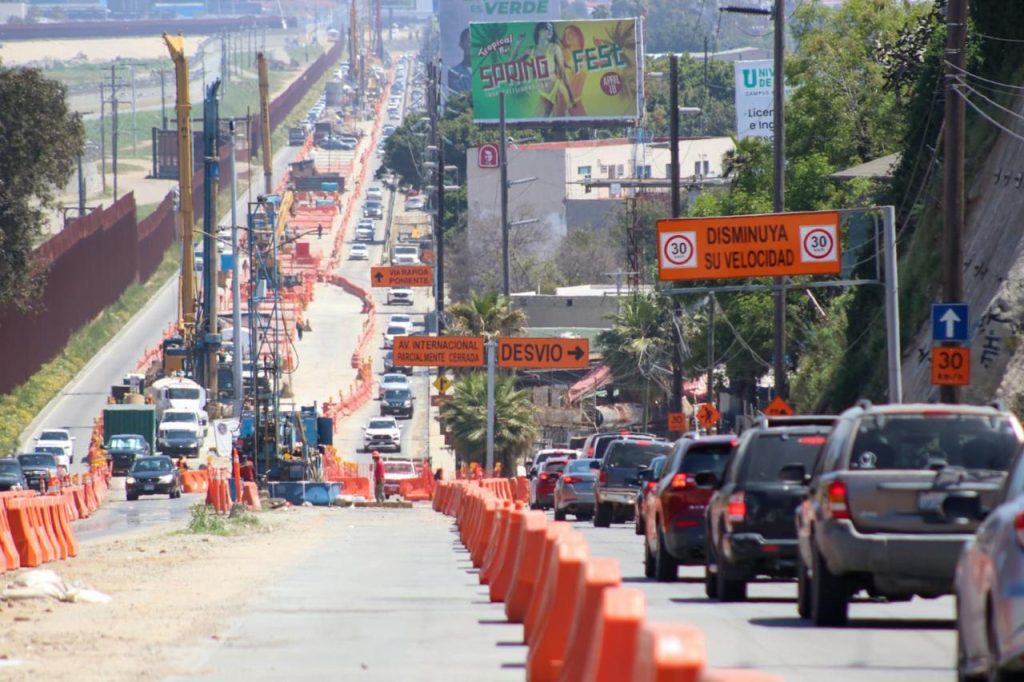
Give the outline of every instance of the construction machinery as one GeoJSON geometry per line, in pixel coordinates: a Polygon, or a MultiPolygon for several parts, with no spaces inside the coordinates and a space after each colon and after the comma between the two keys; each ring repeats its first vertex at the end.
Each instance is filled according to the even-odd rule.
{"type": "Polygon", "coordinates": [[[262,144],[262,156],[265,184],[265,194],[273,193],[272,178],[272,152],[269,103],[269,78],[266,57],[263,52],[257,52],[258,82],[262,144]]]}

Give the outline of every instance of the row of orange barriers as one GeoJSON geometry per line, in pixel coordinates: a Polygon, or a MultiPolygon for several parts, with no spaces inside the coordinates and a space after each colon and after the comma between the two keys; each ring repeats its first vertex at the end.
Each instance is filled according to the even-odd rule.
{"type": "Polygon", "coordinates": [[[704,631],[686,624],[649,622],[646,617],[646,597],[641,590],[623,587],[619,563],[613,558],[591,557],[585,537],[565,522],[549,522],[544,512],[526,510],[522,501],[513,501],[515,486],[505,479],[439,482],[432,508],[455,518],[461,540],[467,549],[492,602],[504,602],[508,621],[524,625],[524,641],[528,646],[527,679],[533,682],[610,682],[624,680],[638,682],[782,682],[780,677],[756,671],[709,669],[704,631]]]}
{"type": "Polygon", "coordinates": [[[107,491],[107,482],[105,476],[85,474],[82,484],[65,486],[42,495],[32,491],[15,491],[0,493],[0,573],[21,568],[35,567],[41,564],[77,556],[78,549],[71,523],[86,517],[98,509],[107,491]]]}
{"type": "MultiPolygon", "coordinates": [[[[224,468],[214,468],[195,472],[183,472],[187,474],[202,474],[207,485],[204,489],[207,494],[205,504],[213,507],[217,513],[229,513],[234,502],[238,501],[239,496],[236,494],[233,502],[229,482],[229,471],[224,468]]],[[[258,487],[255,482],[242,482],[241,487],[241,502],[249,511],[259,511],[261,507],[261,501],[259,496],[258,487]]],[[[183,488],[185,478],[183,474],[183,488]]]]}

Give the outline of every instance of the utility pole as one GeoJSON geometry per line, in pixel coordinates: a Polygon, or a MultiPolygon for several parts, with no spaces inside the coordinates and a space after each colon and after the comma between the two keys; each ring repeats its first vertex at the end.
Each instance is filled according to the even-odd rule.
{"type": "Polygon", "coordinates": [[[159,72],[160,76],[161,107],[162,130],[167,130],[168,126],[168,122],[166,112],[165,89],[165,70],[161,68],[159,72]]]}
{"type": "Polygon", "coordinates": [[[707,329],[708,340],[707,355],[708,359],[707,376],[707,402],[715,404],[713,389],[713,385],[715,360],[714,346],[715,348],[715,332],[716,300],[713,293],[709,295],[708,304],[708,331],[707,329]]]}
{"type": "MultiPolygon", "coordinates": [[[[945,50],[946,67],[945,71],[944,172],[944,244],[943,255],[944,283],[943,298],[946,303],[959,303],[963,301],[963,240],[965,215],[964,202],[965,110],[965,103],[956,88],[958,80],[965,66],[965,41],[967,14],[967,0],[948,0],[946,8],[947,38],[945,50]]],[[[955,386],[940,386],[940,400],[945,403],[959,403],[959,388],[955,386]]]]}
{"type": "Polygon", "coordinates": [[[220,67],[222,87],[222,94],[227,94],[229,80],[228,63],[228,52],[227,47],[226,34],[222,32],[220,41],[221,45],[221,63],[220,67]]]}
{"type": "MultiPolygon", "coordinates": [[[[753,15],[772,16],[774,37],[773,72],[773,161],[774,177],[773,212],[780,213],[784,211],[785,177],[784,64],[785,36],[785,0],[776,0],[772,9],[730,6],[721,7],[719,11],[753,15]]],[[[786,346],[785,325],[786,319],[785,300],[785,278],[777,277],[773,279],[777,289],[774,294],[774,336],[773,369],[775,377],[776,394],[784,398],[788,397],[788,385],[785,360],[786,346]]]]}
{"type": "Polygon", "coordinates": [[[86,207],[86,182],[83,169],[83,162],[82,155],[80,152],[77,156],[78,193],[78,203],[79,217],[83,217],[85,215],[86,207]]]}
{"type": "Polygon", "coordinates": [[[133,144],[132,145],[132,151],[134,155],[137,148],[137,130],[136,107],[136,94],[135,71],[135,64],[130,65],[131,91],[132,133],[133,144]]]}
{"type": "Polygon", "coordinates": [[[493,339],[488,339],[485,344],[487,367],[487,418],[486,441],[486,475],[493,475],[494,463],[495,397],[495,359],[497,342],[493,339]]]}
{"type": "Polygon", "coordinates": [[[100,90],[101,109],[100,116],[100,140],[101,162],[101,170],[102,192],[105,194],[107,190],[106,171],[106,134],[105,111],[106,106],[104,84],[101,82],[99,86],[100,90]]]}
{"type": "Polygon", "coordinates": [[[242,338],[241,313],[239,231],[237,216],[237,181],[235,119],[229,120],[229,148],[231,181],[230,185],[232,258],[232,313],[233,339],[232,370],[235,406],[232,416],[241,417],[243,402],[243,385],[242,364],[244,349],[242,338]]]}
{"type": "Polygon", "coordinates": [[[505,92],[499,92],[499,131],[500,201],[502,245],[503,291],[505,297],[509,298],[511,293],[509,239],[508,202],[508,193],[509,185],[508,181],[507,154],[506,109],[505,92]]]}
{"type": "MultiPolygon", "coordinates": [[[[670,57],[670,146],[671,204],[672,218],[678,218],[681,214],[680,168],[679,149],[680,125],[678,69],[679,65],[679,56],[673,53],[670,57]]],[[[674,324],[681,314],[681,305],[677,297],[672,297],[673,328],[672,333],[672,383],[670,412],[682,412],[682,389],[683,380],[681,338],[674,324]]]]}
{"type": "Polygon", "coordinates": [[[118,104],[115,65],[111,65],[111,116],[112,114],[111,133],[112,169],[113,183],[113,201],[116,202],[118,197],[118,120],[118,104]]]}
{"type": "Polygon", "coordinates": [[[436,294],[436,308],[438,320],[438,334],[443,326],[441,321],[444,310],[444,222],[445,200],[445,165],[444,138],[436,128],[437,132],[437,202],[435,226],[435,268],[437,289],[436,294]]]}

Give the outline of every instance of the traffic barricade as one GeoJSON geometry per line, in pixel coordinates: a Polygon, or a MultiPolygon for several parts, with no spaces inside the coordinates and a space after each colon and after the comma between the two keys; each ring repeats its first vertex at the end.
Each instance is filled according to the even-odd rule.
{"type": "Polygon", "coordinates": [[[252,511],[257,511],[261,510],[261,502],[257,485],[253,482],[244,482],[242,488],[242,501],[246,508],[252,511]]]}
{"type": "Polygon", "coordinates": [[[539,511],[529,511],[524,515],[519,549],[515,557],[509,589],[505,601],[505,613],[510,622],[521,623],[526,613],[530,596],[534,590],[544,547],[544,540],[548,524],[546,515],[539,511]]]}
{"type": "Polygon", "coordinates": [[[678,623],[655,623],[647,622],[642,627],[637,639],[635,663],[630,679],[635,682],[698,682],[707,663],[706,641],[703,631],[695,627],[678,623]]]}
{"type": "Polygon", "coordinates": [[[527,673],[531,682],[555,681],[561,668],[574,612],[576,596],[588,555],[587,543],[579,532],[571,532],[561,539],[552,555],[546,583],[540,587],[542,593],[537,624],[528,642],[527,673]]]}
{"type": "Polygon", "coordinates": [[[19,567],[36,567],[43,563],[44,556],[31,511],[29,498],[17,497],[5,499],[7,517],[12,535],[19,558],[19,567]]]}
{"type": "Polygon", "coordinates": [[[20,564],[20,559],[8,516],[5,497],[0,493],[0,568],[7,570],[13,570],[19,568],[20,564]]]}
{"type": "Polygon", "coordinates": [[[509,526],[510,516],[513,509],[511,501],[503,500],[500,507],[498,508],[493,531],[489,540],[487,549],[478,578],[481,584],[488,584],[496,572],[497,566],[496,558],[500,550],[509,526]]]}
{"type": "Polygon", "coordinates": [[[522,503],[516,502],[511,512],[504,537],[496,558],[497,566],[489,586],[489,597],[491,602],[503,602],[508,591],[515,559],[521,540],[524,513],[522,503]]]}
{"type": "Polygon", "coordinates": [[[595,682],[614,682],[630,679],[636,664],[637,641],[646,615],[646,599],[644,593],[635,588],[609,587],[601,592],[601,604],[593,628],[593,634],[582,679],[595,682]]]}
{"type": "Polygon", "coordinates": [[[583,682],[590,653],[596,641],[594,628],[599,616],[604,590],[621,585],[621,575],[619,563],[616,559],[605,557],[592,557],[587,561],[576,599],[576,607],[566,646],[565,662],[560,679],[570,682],[583,682]]]}
{"type": "Polygon", "coordinates": [[[548,579],[548,574],[555,549],[565,536],[573,532],[570,523],[562,521],[550,523],[546,529],[543,549],[535,583],[535,588],[531,594],[525,615],[523,619],[524,633],[524,642],[528,643],[540,616],[540,608],[544,591],[544,586],[548,579]]]}

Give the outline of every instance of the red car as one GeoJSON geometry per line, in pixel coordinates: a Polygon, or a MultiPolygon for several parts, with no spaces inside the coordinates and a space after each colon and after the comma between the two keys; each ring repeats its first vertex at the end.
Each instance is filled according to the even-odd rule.
{"type": "Polygon", "coordinates": [[[531,509],[545,509],[552,508],[554,504],[554,493],[557,482],[569,461],[569,458],[548,458],[542,465],[536,477],[531,480],[529,497],[531,509]]]}
{"type": "Polygon", "coordinates": [[[702,474],[714,474],[714,480],[720,480],[729,458],[738,441],[735,436],[712,436],[693,439],[684,438],[677,441],[662,470],[660,478],[646,495],[644,555],[645,575],[661,581],[676,580],[678,565],[700,565],[704,563],[705,549],[705,509],[714,492],[713,485],[709,485],[702,474]]]}

